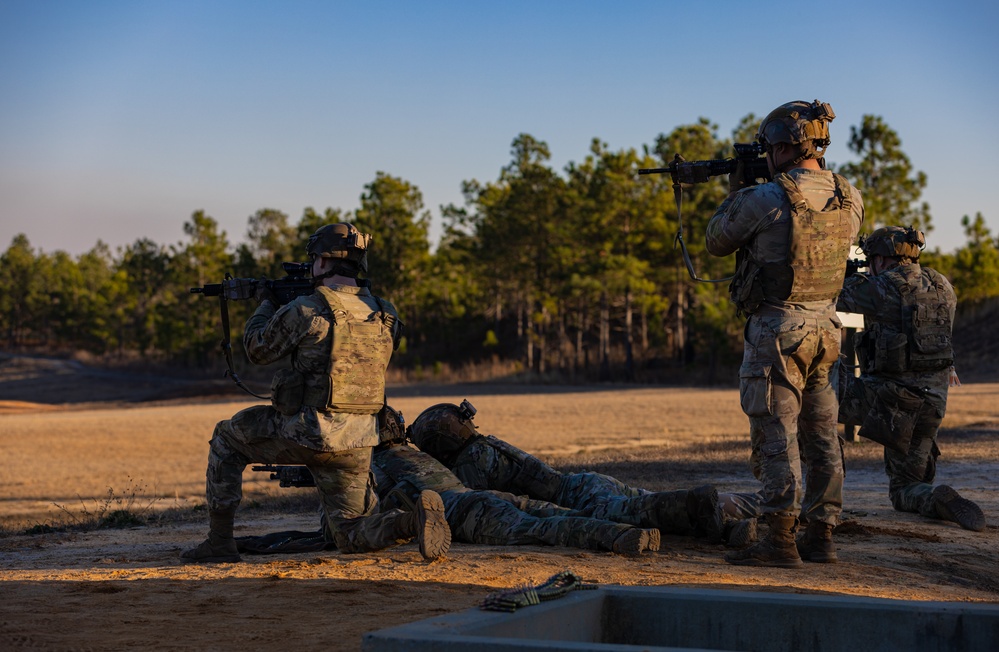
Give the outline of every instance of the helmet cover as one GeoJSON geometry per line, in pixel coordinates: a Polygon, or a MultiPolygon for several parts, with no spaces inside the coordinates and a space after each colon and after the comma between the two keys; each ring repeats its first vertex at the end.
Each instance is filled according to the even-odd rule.
{"type": "Polygon", "coordinates": [[[797,101],[786,103],[773,110],[762,120],[756,138],[763,146],[770,147],[777,143],[784,143],[792,145],[803,145],[808,157],[819,158],[830,143],[828,124],[836,117],[830,104],[815,100],[811,103],[797,101]]]}
{"type": "Polygon", "coordinates": [[[320,227],[309,239],[306,246],[306,252],[311,257],[317,257],[338,259],[353,263],[356,268],[363,272],[367,272],[367,261],[366,254],[371,242],[371,235],[362,233],[350,223],[336,223],[320,227]]]}
{"type": "Polygon", "coordinates": [[[437,404],[423,411],[416,419],[408,430],[409,437],[418,448],[446,464],[453,463],[453,458],[464,446],[466,442],[477,435],[476,427],[472,420],[475,410],[466,399],[460,406],[448,403],[437,404]]]}
{"type": "Polygon", "coordinates": [[[911,227],[891,226],[885,226],[877,229],[860,241],[860,246],[866,256],[878,255],[886,257],[897,257],[918,260],[921,251],[925,246],[925,238],[923,233],[911,227]]]}

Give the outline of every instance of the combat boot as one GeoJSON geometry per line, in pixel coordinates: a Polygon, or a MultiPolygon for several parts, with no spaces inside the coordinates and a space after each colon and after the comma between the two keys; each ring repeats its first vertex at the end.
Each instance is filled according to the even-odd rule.
{"type": "Polygon", "coordinates": [[[416,501],[415,508],[404,527],[409,535],[417,538],[421,555],[428,560],[433,560],[443,557],[449,549],[451,542],[451,532],[445,517],[445,508],[440,495],[433,491],[423,490],[416,501]]]}
{"type": "Polygon", "coordinates": [[[836,549],[832,539],[833,525],[821,522],[811,522],[806,527],[802,535],[797,538],[796,545],[798,553],[802,560],[820,563],[837,563],[838,559],[836,549]]]}
{"type": "Polygon", "coordinates": [[[932,504],[937,514],[941,519],[957,523],[964,529],[980,532],[985,530],[986,524],[984,514],[978,505],[972,501],[961,497],[956,490],[947,485],[939,485],[933,489],[931,496],[932,504]]]}
{"type": "Polygon", "coordinates": [[[756,544],[745,549],[728,553],[724,558],[729,564],[740,565],[793,568],[802,567],[803,563],[798,553],[794,537],[797,525],[797,518],[791,513],[773,513],[764,515],[768,526],[768,534],[756,544]]]}
{"type": "Polygon", "coordinates": [[[757,518],[745,518],[747,519],[732,520],[725,523],[724,530],[724,537],[726,546],[739,549],[744,548],[758,541],[758,535],[757,518]]]}
{"type": "Polygon", "coordinates": [[[694,536],[703,537],[714,543],[722,541],[723,521],[723,513],[720,507],[717,489],[711,485],[706,485],[689,491],[686,500],[687,513],[691,522],[694,526],[694,536]]]}
{"type": "Polygon", "coordinates": [[[619,554],[639,554],[644,551],[655,552],[659,550],[661,543],[661,535],[659,530],[655,528],[641,529],[643,528],[629,528],[615,539],[612,545],[613,552],[619,554]]]}
{"type": "Polygon", "coordinates": [[[240,562],[241,558],[233,535],[234,523],[234,511],[232,512],[210,512],[210,531],[207,539],[195,548],[183,552],[181,556],[185,562],[198,563],[227,563],[240,562]]]}

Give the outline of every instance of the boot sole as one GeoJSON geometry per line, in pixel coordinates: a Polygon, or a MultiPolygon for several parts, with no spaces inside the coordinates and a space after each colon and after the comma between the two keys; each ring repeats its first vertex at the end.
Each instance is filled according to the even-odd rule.
{"type": "Polygon", "coordinates": [[[948,485],[940,485],[933,490],[932,494],[935,510],[941,519],[957,523],[964,529],[980,532],[985,530],[986,526],[984,514],[977,504],[960,496],[958,492],[948,485]]]}
{"type": "Polygon", "coordinates": [[[445,508],[440,495],[432,491],[422,491],[417,504],[417,512],[420,525],[419,538],[419,548],[422,556],[428,560],[434,560],[443,557],[449,549],[451,542],[451,532],[445,517],[445,508]]]}
{"type": "Polygon", "coordinates": [[[758,541],[759,539],[756,519],[744,519],[735,523],[731,528],[727,536],[726,546],[739,549],[744,548],[758,541]]]}
{"type": "Polygon", "coordinates": [[[644,550],[651,552],[658,552],[661,545],[661,532],[657,529],[649,529],[645,531],[648,533],[648,539],[644,550]]]}
{"type": "Polygon", "coordinates": [[[647,550],[653,552],[659,551],[661,543],[661,536],[659,530],[654,528],[646,529],[632,528],[619,535],[617,539],[613,542],[612,551],[617,554],[630,555],[636,555],[647,550]]]}

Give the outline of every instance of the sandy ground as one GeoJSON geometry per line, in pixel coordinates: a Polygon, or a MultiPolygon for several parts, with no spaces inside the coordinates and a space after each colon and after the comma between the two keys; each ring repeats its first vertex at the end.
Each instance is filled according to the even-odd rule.
{"type": "MultiPolygon", "coordinates": [[[[365,632],[474,607],[493,590],[543,580],[566,568],[593,582],[629,585],[662,585],[858,595],[900,599],[999,602],[999,494],[999,384],[970,384],[953,390],[944,431],[938,481],[951,484],[983,506],[990,524],[984,534],[890,509],[878,447],[870,442],[848,443],[844,522],[835,534],[841,561],[835,565],[808,564],[801,570],[743,568],[723,563],[724,546],[668,535],[660,552],[633,557],[569,549],[454,545],[445,559],[426,564],[413,543],[366,556],[328,552],[245,558],[242,563],[205,566],[180,564],[179,553],[204,536],[203,485],[208,438],[215,422],[252,403],[205,386],[183,399],[171,380],[169,396],[155,391],[157,383],[67,370],[57,363],[27,364],[0,359],[0,613],[0,636],[4,649],[108,650],[124,649],[358,650],[365,632]],[[120,508],[145,516],[148,524],[121,529],[45,528],[74,520],[82,523],[120,508]],[[22,388],[60,385],[35,402],[22,388]],[[116,403],[94,402],[96,395],[113,395],[116,403]]],[[[469,399],[477,406],[480,431],[501,436],[566,470],[593,469],[651,489],[686,488],[710,482],[727,491],[756,489],[748,468],[748,440],[736,390],[495,386],[393,388],[389,402],[411,420],[432,403],[469,399]]],[[[246,471],[244,504],[237,516],[237,535],[316,527],[310,489],[280,489],[263,474],[246,471]]]]}

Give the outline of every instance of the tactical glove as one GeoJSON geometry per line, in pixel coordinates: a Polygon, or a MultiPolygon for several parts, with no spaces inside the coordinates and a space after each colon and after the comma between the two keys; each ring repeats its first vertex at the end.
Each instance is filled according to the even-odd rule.
{"type": "Polygon", "coordinates": [[[270,287],[270,280],[263,276],[257,283],[256,287],[255,298],[259,304],[268,299],[276,305],[277,305],[278,301],[276,296],[270,287]]]}
{"type": "Polygon", "coordinates": [[[729,174],[728,180],[730,193],[738,192],[740,190],[755,184],[755,179],[751,180],[746,180],[746,166],[744,162],[740,160],[737,162],[735,171],[729,174]]]}

